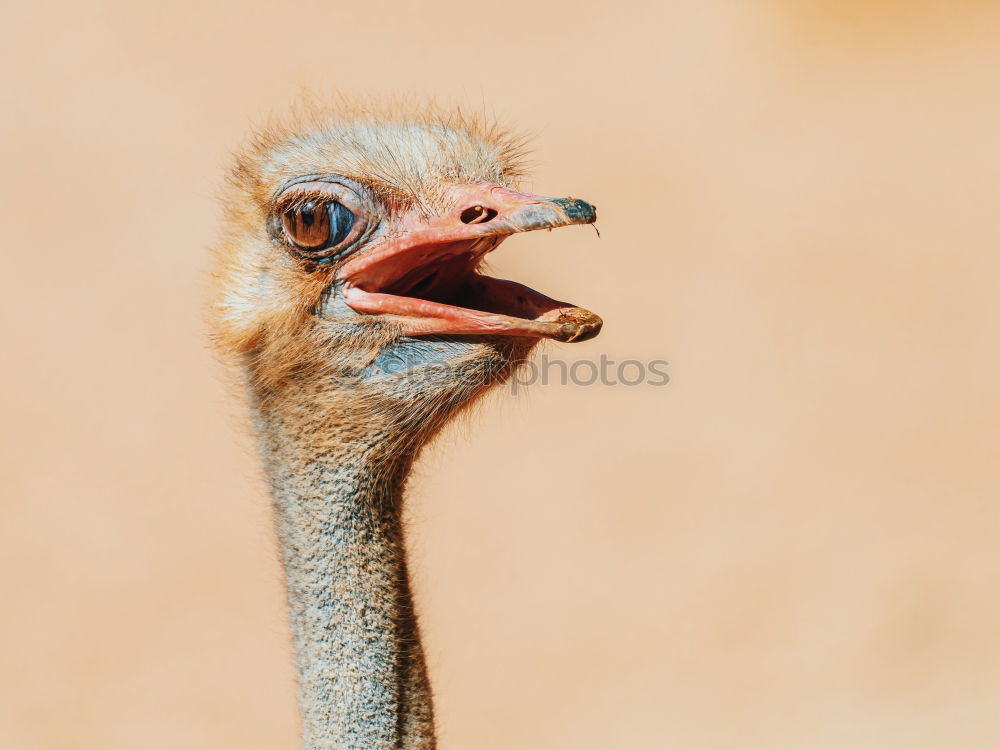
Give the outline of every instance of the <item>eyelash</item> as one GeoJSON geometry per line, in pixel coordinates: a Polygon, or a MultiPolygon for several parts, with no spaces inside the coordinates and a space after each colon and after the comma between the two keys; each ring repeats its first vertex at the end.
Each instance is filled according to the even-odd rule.
{"type": "Polygon", "coordinates": [[[276,207],[275,214],[280,215],[286,212],[299,209],[309,202],[324,203],[331,201],[343,202],[337,199],[339,197],[323,191],[316,190],[297,193],[293,198],[287,199],[279,203],[276,207]]]}

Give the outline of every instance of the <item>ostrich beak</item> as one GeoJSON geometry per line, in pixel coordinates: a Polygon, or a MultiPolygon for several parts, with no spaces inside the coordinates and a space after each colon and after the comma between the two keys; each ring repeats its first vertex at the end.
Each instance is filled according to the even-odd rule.
{"type": "Polygon", "coordinates": [[[456,208],[445,214],[429,217],[418,208],[402,216],[391,232],[346,262],[337,273],[345,302],[358,313],[386,316],[399,324],[405,336],[483,334],[552,338],[566,342],[587,340],[599,334],[603,321],[590,311],[568,303],[556,301],[524,285],[483,275],[477,271],[485,256],[511,234],[578,224],[591,224],[597,219],[594,206],[575,198],[552,198],[522,193],[494,184],[454,185],[447,190],[448,202],[456,208]]]}

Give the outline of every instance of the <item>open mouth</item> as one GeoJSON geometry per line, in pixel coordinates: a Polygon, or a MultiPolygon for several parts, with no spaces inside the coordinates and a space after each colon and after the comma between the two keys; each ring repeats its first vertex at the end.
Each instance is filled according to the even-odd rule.
{"type": "Polygon", "coordinates": [[[476,186],[465,188],[480,200],[454,215],[431,220],[411,219],[414,225],[346,263],[337,274],[343,282],[344,301],[358,313],[388,316],[400,324],[405,335],[502,335],[552,338],[564,342],[584,341],[598,335],[603,321],[594,313],[571,304],[558,301],[521,284],[488,276],[479,271],[483,258],[512,233],[594,222],[596,215],[592,205],[573,199],[550,199],[520,193],[497,186],[476,186]]]}

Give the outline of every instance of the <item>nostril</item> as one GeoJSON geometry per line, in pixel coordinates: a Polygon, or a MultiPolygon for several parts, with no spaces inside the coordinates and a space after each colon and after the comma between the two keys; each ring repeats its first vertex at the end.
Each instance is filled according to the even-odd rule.
{"type": "Polygon", "coordinates": [[[481,205],[475,205],[464,210],[460,217],[462,222],[468,224],[479,224],[488,222],[495,218],[498,214],[496,210],[485,207],[481,205]]]}

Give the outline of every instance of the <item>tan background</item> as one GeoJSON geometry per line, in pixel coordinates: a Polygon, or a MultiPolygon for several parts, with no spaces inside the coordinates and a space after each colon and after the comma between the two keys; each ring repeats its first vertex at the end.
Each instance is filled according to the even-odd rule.
{"type": "Polygon", "coordinates": [[[296,743],[295,706],[278,565],[253,451],[200,325],[207,254],[219,218],[215,198],[228,153],[267,110],[284,106],[304,86],[353,94],[414,92],[486,108],[535,133],[537,191],[585,197],[600,206],[601,239],[584,229],[516,238],[495,258],[500,271],[599,311],[608,323],[599,340],[549,351],[566,358],[669,359],[668,388],[537,387],[519,400],[503,394],[426,456],[411,489],[413,553],[445,748],[923,749],[1000,747],[1000,465],[996,458],[1000,420],[1000,220],[1000,15],[994,2],[692,0],[642,3],[231,3],[184,0],[163,5],[121,2],[4,4],[0,198],[3,225],[0,533],[0,749],[289,749],[296,743]]]}

